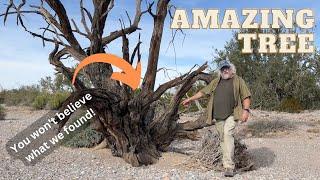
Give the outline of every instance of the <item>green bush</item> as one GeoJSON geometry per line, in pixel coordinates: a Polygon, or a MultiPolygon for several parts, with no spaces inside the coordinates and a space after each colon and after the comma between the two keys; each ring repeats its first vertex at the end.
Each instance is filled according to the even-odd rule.
{"type": "Polygon", "coordinates": [[[279,108],[280,111],[288,112],[292,113],[296,113],[301,111],[302,109],[303,111],[303,108],[299,101],[297,99],[290,97],[292,98],[287,98],[281,101],[279,108]]]}
{"type": "Polygon", "coordinates": [[[68,137],[67,137],[63,140],[62,145],[69,147],[79,148],[84,147],[88,148],[93,147],[99,143],[103,140],[103,138],[102,134],[94,130],[89,127],[86,128],[81,131],[73,132],[72,131],[72,136],[68,137]]]}
{"type": "Polygon", "coordinates": [[[49,108],[52,110],[56,110],[60,108],[64,101],[68,98],[70,94],[66,92],[58,92],[52,95],[51,96],[49,100],[49,108]]]}
{"type": "Polygon", "coordinates": [[[0,120],[4,120],[5,118],[5,114],[6,116],[5,111],[5,110],[3,106],[1,104],[0,106],[0,120]]]}
{"type": "MultiPolygon", "coordinates": [[[[104,137],[102,133],[98,132],[91,127],[90,124],[95,119],[93,118],[86,122],[74,131],[68,135],[66,135],[62,142],[61,140],[61,145],[69,147],[79,148],[84,147],[90,148],[98,144],[102,141],[104,137]]],[[[80,117],[84,115],[84,112],[80,113],[76,113],[79,115],[72,115],[69,123],[71,124],[77,121],[80,117]]],[[[84,110],[79,110],[82,111],[84,110]]]]}
{"type": "Polygon", "coordinates": [[[44,109],[46,106],[49,100],[49,94],[40,94],[42,95],[38,95],[35,99],[32,105],[35,109],[44,109]]]}

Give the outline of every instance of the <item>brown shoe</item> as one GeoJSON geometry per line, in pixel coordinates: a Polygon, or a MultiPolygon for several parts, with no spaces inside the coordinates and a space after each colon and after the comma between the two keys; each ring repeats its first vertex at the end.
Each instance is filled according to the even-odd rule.
{"type": "Polygon", "coordinates": [[[226,168],[224,175],[226,177],[233,177],[234,175],[234,169],[228,168],[226,168]]]}

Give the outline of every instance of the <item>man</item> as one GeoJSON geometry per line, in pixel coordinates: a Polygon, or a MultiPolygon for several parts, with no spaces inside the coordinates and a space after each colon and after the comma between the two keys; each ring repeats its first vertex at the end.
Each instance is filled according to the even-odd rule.
{"type": "Polygon", "coordinates": [[[206,95],[210,95],[210,96],[207,108],[208,113],[207,118],[207,123],[211,125],[215,119],[215,123],[220,139],[220,143],[223,156],[223,165],[225,169],[225,176],[230,177],[234,176],[235,163],[233,159],[234,155],[234,131],[236,124],[239,120],[243,123],[247,121],[249,116],[250,110],[249,111],[250,104],[250,100],[251,94],[243,79],[236,75],[236,69],[234,65],[227,60],[222,60],[218,65],[218,77],[210,82],[211,83],[202,89],[197,93],[193,96],[183,101],[182,104],[187,107],[191,102],[200,98],[206,95]]]}

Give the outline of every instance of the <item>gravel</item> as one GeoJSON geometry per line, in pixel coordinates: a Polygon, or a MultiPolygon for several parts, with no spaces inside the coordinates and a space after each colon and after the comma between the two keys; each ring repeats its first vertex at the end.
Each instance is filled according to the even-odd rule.
{"type": "MultiPolygon", "coordinates": [[[[6,120],[0,122],[1,131],[0,134],[0,179],[219,179],[223,178],[223,173],[196,169],[188,169],[182,166],[183,162],[187,161],[189,156],[185,154],[194,154],[199,148],[199,143],[186,140],[173,142],[169,152],[163,154],[158,163],[150,166],[132,167],[120,158],[113,157],[108,149],[104,149],[94,151],[88,148],[74,149],[63,147],[59,148],[34,166],[26,166],[19,160],[15,160],[10,157],[5,149],[5,145],[8,140],[16,134],[21,131],[38,118],[45,114],[48,111],[33,111],[29,108],[23,107],[6,107],[7,111],[7,116],[6,120]]],[[[254,158],[256,166],[256,170],[236,175],[233,179],[320,179],[320,173],[320,138],[319,133],[308,133],[306,130],[312,126],[312,128],[320,128],[320,111],[305,112],[298,114],[258,111],[253,111],[254,115],[251,120],[261,120],[261,117],[266,118],[279,118],[296,122],[299,124],[299,128],[293,132],[283,136],[271,138],[250,138],[244,139],[250,153],[254,158]]],[[[190,116],[185,119],[193,119],[190,116]]]]}

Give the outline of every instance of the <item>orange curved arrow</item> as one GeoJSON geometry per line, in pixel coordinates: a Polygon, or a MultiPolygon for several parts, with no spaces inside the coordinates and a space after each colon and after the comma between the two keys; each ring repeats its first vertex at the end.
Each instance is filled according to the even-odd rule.
{"type": "Polygon", "coordinates": [[[79,64],[75,70],[72,81],[72,85],[73,83],[74,85],[75,79],[80,70],[86,66],[92,63],[98,62],[103,63],[108,63],[118,67],[119,68],[123,70],[123,72],[122,73],[118,72],[114,72],[111,77],[111,79],[117,80],[122,82],[122,83],[126,84],[132,88],[133,90],[137,89],[140,83],[141,71],[141,64],[139,61],[137,64],[136,69],[135,69],[125,60],[117,56],[110,54],[98,53],[100,54],[95,54],[90,56],[86,58],[79,64]]]}

